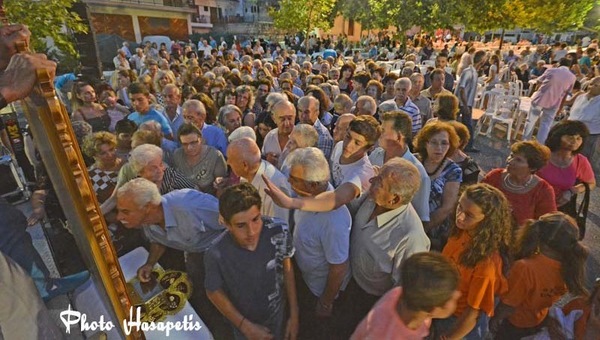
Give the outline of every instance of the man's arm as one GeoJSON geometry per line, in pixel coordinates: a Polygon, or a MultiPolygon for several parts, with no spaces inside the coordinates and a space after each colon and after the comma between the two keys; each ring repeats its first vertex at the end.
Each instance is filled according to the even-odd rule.
{"type": "Polygon", "coordinates": [[[349,261],[347,260],[340,264],[329,264],[329,268],[326,286],[324,291],[319,300],[316,307],[316,312],[317,316],[331,316],[332,314],[334,301],[340,289],[346,274],[349,268],[349,261]]]}
{"type": "Polygon", "coordinates": [[[273,339],[273,336],[268,328],[261,325],[255,324],[253,323],[240,313],[232,303],[225,293],[220,289],[213,291],[206,290],[207,297],[213,304],[231,323],[233,325],[249,339],[273,339]]]}
{"type": "Polygon", "coordinates": [[[28,217],[27,222],[29,226],[32,226],[39,222],[45,215],[45,200],[48,193],[44,190],[37,190],[33,192],[30,202],[32,206],[32,214],[28,217]]]}
{"type": "Polygon", "coordinates": [[[287,195],[282,191],[266,177],[262,175],[263,180],[266,184],[265,192],[270,196],[277,205],[289,209],[297,209],[305,211],[321,212],[325,212],[337,209],[341,206],[350,202],[360,194],[360,189],[350,182],[345,183],[341,185],[333,191],[326,191],[314,197],[292,198],[287,195]]]}
{"type": "Polygon", "coordinates": [[[46,55],[42,54],[14,54],[10,60],[9,64],[0,76],[0,93],[5,99],[7,104],[17,100],[22,99],[28,96],[37,80],[36,69],[46,69],[49,73],[52,80],[56,70],[56,63],[47,59],[46,55]]]}
{"type": "Polygon", "coordinates": [[[296,340],[299,329],[299,311],[297,297],[297,293],[295,284],[295,280],[293,268],[290,257],[283,259],[284,278],[284,282],[286,289],[288,301],[289,311],[289,318],[287,322],[285,333],[285,339],[296,340]]]}
{"type": "Polygon", "coordinates": [[[139,268],[137,272],[138,279],[142,282],[148,282],[150,279],[150,275],[154,266],[160,258],[164,253],[167,247],[158,243],[152,242],[150,245],[150,249],[148,257],[146,263],[139,268]]]}

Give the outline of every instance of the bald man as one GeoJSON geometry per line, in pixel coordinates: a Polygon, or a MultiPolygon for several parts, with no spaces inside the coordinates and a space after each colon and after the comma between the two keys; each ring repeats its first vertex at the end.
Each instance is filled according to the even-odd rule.
{"type": "Polygon", "coordinates": [[[288,141],[296,121],[296,109],[293,104],[286,100],[282,100],[274,104],[271,109],[273,121],[278,126],[266,135],[263,144],[262,153],[270,163],[275,165],[278,164],[278,159],[288,141]]]}
{"type": "Polygon", "coordinates": [[[330,133],[324,125],[320,122],[319,115],[319,100],[311,96],[306,96],[299,99],[298,104],[298,113],[300,117],[300,122],[304,124],[308,124],[314,127],[319,136],[317,146],[324,154],[328,160],[331,155],[334,143],[330,133]]]}
{"type": "Polygon", "coordinates": [[[262,160],[260,150],[255,141],[246,137],[231,142],[227,152],[228,158],[227,163],[235,174],[240,177],[243,182],[249,182],[258,190],[262,200],[261,214],[264,216],[276,217],[281,219],[287,223],[289,220],[289,210],[278,206],[273,202],[272,198],[265,193],[266,184],[263,180],[261,175],[265,176],[281,189],[289,195],[291,191],[286,177],[273,165],[266,160],[262,160]]]}

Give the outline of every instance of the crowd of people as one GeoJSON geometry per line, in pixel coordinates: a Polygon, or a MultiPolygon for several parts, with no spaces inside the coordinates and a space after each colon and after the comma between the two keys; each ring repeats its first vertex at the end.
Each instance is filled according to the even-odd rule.
{"type": "MultiPolygon", "coordinates": [[[[576,196],[596,187],[593,165],[597,161],[600,81],[593,45],[585,51],[590,63],[582,78],[573,69],[575,60],[551,51],[546,60],[541,49],[527,56],[489,52],[466,45],[464,53],[428,50],[430,43],[424,38],[418,51],[403,55],[404,67],[396,73],[377,61],[384,51],[364,60],[358,55],[347,59],[330,47],[314,60],[300,61],[294,51],[279,47],[272,52],[257,44],[245,48],[201,42],[208,52],[199,56],[189,45],[169,51],[156,45],[137,49],[131,58],[123,48],[115,59],[116,71],[110,80],[89,83],[68,74],[57,77],[57,83],[73,82],[72,92],[61,95],[88,163],[90,178],[119,254],[126,252],[131,242],[148,247],[149,254],[137,277],[147,282],[155,265],[187,272],[194,288],[190,302],[216,338],[281,339],[420,339],[428,337],[439,339],[514,339],[533,335],[595,340],[600,329],[600,287],[585,287],[585,261],[589,251],[581,244],[586,229],[577,220],[576,196]],[[513,143],[505,167],[484,173],[468,153],[476,153],[472,114],[482,74],[489,86],[504,82],[501,69],[517,74],[528,69],[514,66],[519,61],[542,65],[523,141],[513,143]],[[551,124],[569,98],[571,117],[551,124]],[[569,326],[559,323],[571,313],[583,314],[569,326]],[[537,118],[541,121],[535,141],[532,136],[537,118]],[[433,67],[421,69],[418,63],[428,60],[433,67]],[[577,78],[582,85],[579,95],[574,91],[577,78]]],[[[48,64],[42,56],[23,56],[8,49],[2,59],[11,60],[0,79],[31,71],[36,64],[16,63],[34,57],[48,64]]],[[[30,225],[50,213],[51,185],[35,191],[30,225]]],[[[8,89],[13,83],[0,82],[0,91],[6,103],[25,96],[33,84],[18,81],[23,90],[16,95],[8,89]]],[[[3,44],[10,47],[18,40],[28,38],[24,27],[4,33],[3,44]]],[[[5,331],[5,320],[0,313],[0,325],[5,331]]]]}

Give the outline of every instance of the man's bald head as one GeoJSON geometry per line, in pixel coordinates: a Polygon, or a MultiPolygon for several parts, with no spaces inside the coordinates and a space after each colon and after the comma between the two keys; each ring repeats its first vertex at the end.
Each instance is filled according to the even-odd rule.
{"type": "Polygon", "coordinates": [[[261,160],[261,153],[259,148],[255,141],[247,137],[235,140],[230,143],[227,149],[227,162],[230,166],[236,175],[248,179],[254,175],[260,166],[261,160]]]}

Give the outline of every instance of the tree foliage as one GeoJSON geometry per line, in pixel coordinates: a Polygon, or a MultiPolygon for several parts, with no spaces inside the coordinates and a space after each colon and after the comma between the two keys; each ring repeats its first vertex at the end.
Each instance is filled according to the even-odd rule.
{"type": "Polygon", "coordinates": [[[567,1],[559,0],[510,0],[509,7],[515,14],[515,18],[516,24],[520,27],[526,27],[533,28],[544,33],[550,33],[559,31],[576,29],[582,27],[589,11],[594,7],[596,0],[571,0],[567,1]]]}
{"type": "Polygon", "coordinates": [[[71,6],[78,0],[44,0],[40,1],[28,0],[5,0],[5,7],[8,19],[11,23],[19,23],[27,25],[32,34],[31,42],[34,50],[41,52],[47,50],[46,38],[51,38],[58,49],[64,53],[72,57],[77,57],[78,55],[71,33],[87,33],[87,29],[78,15],[70,10],[71,6]]]}
{"type": "Polygon", "coordinates": [[[288,33],[304,32],[308,33],[315,28],[326,30],[330,29],[332,25],[330,18],[331,14],[337,0],[280,0],[279,6],[270,8],[269,13],[273,19],[275,28],[288,33]]]}

